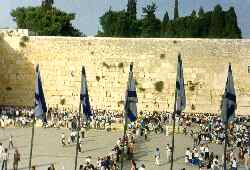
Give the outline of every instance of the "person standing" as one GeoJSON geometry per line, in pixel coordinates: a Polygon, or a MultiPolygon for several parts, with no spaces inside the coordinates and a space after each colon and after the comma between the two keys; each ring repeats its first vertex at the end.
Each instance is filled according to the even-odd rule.
{"type": "Polygon", "coordinates": [[[4,149],[2,143],[0,143],[0,165],[2,165],[2,156],[4,149]]]}
{"type": "Polygon", "coordinates": [[[160,164],[160,151],[158,147],[157,146],[155,153],[154,157],[155,155],[155,164],[159,166],[160,164]]]}
{"type": "Polygon", "coordinates": [[[131,170],[136,170],[136,164],[134,160],[131,160],[131,170]]]}
{"type": "Polygon", "coordinates": [[[232,161],[232,170],[237,170],[237,161],[235,157],[234,158],[232,161]]]}
{"type": "Polygon", "coordinates": [[[147,135],[148,133],[146,128],[145,127],[144,134],[145,140],[147,140],[147,135]]]}
{"type": "Polygon", "coordinates": [[[18,170],[18,163],[20,160],[20,154],[17,149],[15,149],[13,163],[13,170],[18,170]]]}
{"type": "Polygon", "coordinates": [[[246,151],[244,155],[244,165],[246,170],[249,170],[248,164],[249,156],[248,152],[246,151]]]}
{"type": "Polygon", "coordinates": [[[64,132],[63,132],[61,136],[61,143],[63,147],[66,146],[66,138],[64,132]]]}
{"type": "Polygon", "coordinates": [[[165,127],[166,131],[166,135],[168,138],[169,134],[169,128],[167,123],[165,127]]]}
{"type": "Polygon", "coordinates": [[[5,148],[3,153],[2,154],[2,159],[3,161],[2,166],[2,170],[7,170],[7,166],[8,156],[8,150],[9,149],[5,148]]]}
{"type": "Polygon", "coordinates": [[[9,139],[9,149],[13,148],[14,147],[13,143],[13,139],[12,134],[9,139]]]}
{"type": "Polygon", "coordinates": [[[171,151],[169,144],[167,144],[166,149],[166,157],[168,163],[170,161],[170,157],[171,151]]]}

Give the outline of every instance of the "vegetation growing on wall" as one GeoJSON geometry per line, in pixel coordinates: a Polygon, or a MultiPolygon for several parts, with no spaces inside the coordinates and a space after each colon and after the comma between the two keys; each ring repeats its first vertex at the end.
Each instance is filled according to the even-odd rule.
{"type": "Polygon", "coordinates": [[[63,105],[65,105],[66,101],[66,99],[64,98],[60,100],[60,104],[63,105]]]}
{"type": "Polygon", "coordinates": [[[162,92],[162,91],[164,87],[164,82],[163,81],[159,81],[154,84],[155,88],[156,91],[161,92],[162,92]]]}
{"type": "Polygon", "coordinates": [[[21,41],[19,43],[20,47],[26,47],[26,46],[25,42],[21,41]]]}
{"type": "Polygon", "coordinates": [[[102,65],[108,69],[110,68],[110,65],[105,62],[103,62],[102,65]]]}
{"type": "Polygon", "coordinates": [[[100,76],[96,76],[96,80],[99,81],[100,80],[100,76]]]}
{"type": "Polygon", "coordinates": [[[122,62],[118,64],[119,69],[120,68],[123,68],[124,66],[124,64],[122,62]]]}

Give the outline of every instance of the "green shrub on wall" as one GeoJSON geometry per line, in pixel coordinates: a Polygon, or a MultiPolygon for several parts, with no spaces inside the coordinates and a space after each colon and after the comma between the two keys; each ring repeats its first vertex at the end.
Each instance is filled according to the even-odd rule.
{"type": "Polygon", "coordinates": [[[63,105],[65,105],[66,101],[66,99],[64,98],[60,100],[60,104],[63,105]]]}
{"type": "Polygon", "coordinates": [[[106,62],[103,62],[102,65],[108,69],[110,68],[110,64],[109,66],[106,62]]]}
{"type": "Polygon", "coordinates": [[[100,76],[96,76],[96,80],[99,81],[100,80],[100,76]]]}
{"type": "Polygon", "coordinates": [[[122,62],[118,64],[119,69],[120,68],[123,68],[124,66],[124,64],[122,62]]]}
{"type": "Polygon", "coordinates": [[[159,81],[154,84],[155,88],[156,91],[161,92],[162,92],[164,86],[164,82],[163,81],[159,81]]]}
{"type": "Polygon", "coordinates": [[[147,90],[145,88],[139,87],[139,91],[141,92],[145,92],[147,90]]]}
{"type": "Polygon", "coordinates": [[[29,37],[27,36],[22,36],[21,41],[24,42],[28,42],[29,41],[29,37]]]}
{"type": "Polygon", "coordinates": [[[25,42],[22,41],[18,44],[22,47],[26,47],[26,46],[25,42]]]}
{"type": "Polygon", "coordinates": [[[164,59],[165,58],[165,54],[160,54],[160,59],[164,59]]]}

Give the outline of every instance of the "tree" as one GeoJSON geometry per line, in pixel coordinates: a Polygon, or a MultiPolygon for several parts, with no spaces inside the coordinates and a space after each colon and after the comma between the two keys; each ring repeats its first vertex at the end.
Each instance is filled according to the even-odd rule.
{"type": "Polygon", "coordinates": [[[231,8],[225,13],[225,37],[230,38],[241,38],[241,31],[239,27],[238,26],[237,21],[237,17],[235,11],[233,7],[229,7],[231,8]]]}
{"type": "Polygon", "coordinates": [[[43,0],[42,3],[42,7],[49,8],[49,9],[52,8],[53,4],[54,4],[54,0],[43,0]]]}
{"type": "Polygon", "coordinates": [[[137,4],[137,0],[128,0],[127,8],[127,12],[129,17],[134,20],[136,20],[137,11],[136,8],[137,4]]]}
{"type": "Polygon", "coordinates": [[[222,7],[220,5],[216,5],[212,13],[211,17],[211,21],[209,33],[209,37],[212,38],[220,38],[224,37],[224,29],[225,23],[224,12],[222,11],[222,7]]]}
{"type": "Polygon", "coordinates": [[[199,17],[203,17],[205,12],[204,11],[203,7],[200,7],[199,10],[198,15],[199,17]]]}
{"type": "Polygon", "coordinates": [[[194,9],[191,14],[191,17],[195,18],[197,15],[196,16],[196,11],[194,9]]]}
{"type": "Polygon", "coordinates": [[[52,0],[47,0],[43,1],[41,6],[33,7],[19,7],[14,10],[11,11],[11,15],[16,23],[18,28],[23,29],[28,29],[35,33],[37,35],[58,36],[81,36],[82,34],[78,29],[74,28],[71,22],[71,21],[75,19],[75,14],[71,13],[67,13],[58,9],[54,7],[53,6],[54,1],[52,0]]]}
{"type": "Polygon", "coordinates": [[[161,21],[157,18],[156,17],[155,12],[157,8],[155,3],[150,4],[152,5],[148,5],[144,8],[143,9],[143,14],[142,25],[141,29],[142,29],[141,37],[158,37],[160,36],[161,26],[161,21]]]}
{"type": "Polygon", "coordinates": [[[178,0],[175,0],[174,14],[174,19],[175,21],[178,17],[179,19],[179,8],[178,10],[179,6],[178,8],[179,4],[178,6],[178,0]]]}
{"type": "Polygon", "coordinates": [[[161,36],[164,37],[165,37],[165,34],[168,23],[170,19],[169,18],[168,12],[166,10],[166,14],[165,12],[161,26],[161,36]]]}

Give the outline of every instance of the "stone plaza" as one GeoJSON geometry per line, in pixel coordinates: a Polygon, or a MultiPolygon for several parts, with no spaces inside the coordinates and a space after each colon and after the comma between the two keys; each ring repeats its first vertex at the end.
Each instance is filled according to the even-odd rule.
{"type": "MultiPolygon", "coordinates": [[[[57,170],[74,170],[75,152],[75,145],[70,145],[63,148],[60,142],[60,137],[63,131],[67,135],[69,135],[69,131],[65,129],[50,129],[36,128],[35,131],[33,157],[32,164],[37,166],[37,170],[45,170],[50,164],[54,163],[57,170]]],[[[142,136],[137,138],[135,153],[134,157],[138,167],[143,163],[146,167],[147,170],[163,170],[170,169],[170,164],[166,160],[166,144],[171,143],[171,136],[166,137],[164,134],[157,134],[151,133],[147,141],[146,142],[142,136]],[[155,165],[154,152],[156,147],[159,147],[161,153],[160,166],[155,165]]],[[[86,163],[85,159],[90,155],[92,158],[92,162],[95,166],[97,158],[108,155],[115,144],[118,138],[122,136],[122,131],[108,132],[104,130],[89,130],[83,144],[83,153],[79,153],[78,165],[86,163]]],[[[31,128],[21,128],[17,129],[7,128],[5,129],[0,129],[0,142],[3,142],[4,146],[8,147],[8,140],[10,135],[13,135],[14,146],[18,148],[21,154],[20,170],[28,170],[29,154],[30,150],[31,128]]],[[[179,170],[182,168],[186,168],[186,170],[194,170],[199,168],[196,166],[192,166],[184,164],[184,158],[185,148],[193,146],[193,139],[182,134],[177,134],[175,139],[176,143],[174,170],[179,170]]],[[[223,145],[210,144],[210,150],[221,157],[223,150],[223,145]]],[[[10,152],[10,159],[7,166],[12,169],[13,149],[10,152]]],[[[126,160],[124,170],[130,170],[130,162],[126,160]]]]}

